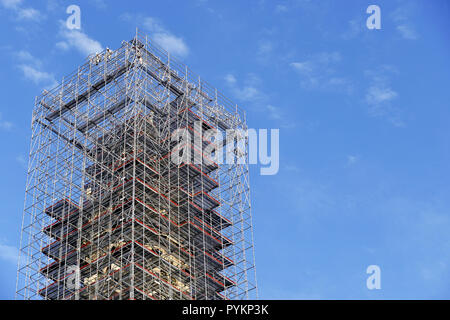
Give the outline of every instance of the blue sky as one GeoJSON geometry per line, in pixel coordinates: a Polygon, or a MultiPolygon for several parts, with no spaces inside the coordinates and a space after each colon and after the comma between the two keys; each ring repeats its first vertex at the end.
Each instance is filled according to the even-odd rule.
{"type": "Polygon", "coordinates": [[[1,166],[0,195],[0,298],[5,299],[15,296],[16,259],[23,203],[31,117],[35,97],[44,88],[51,87],[85,61],[87,54],[106,47],[118,48],[122,40],[131,40],[137,27],[184,62],[192,69],[247,111],[249,128],[280,128],[280,172],[275,176],[260,176],[258,166],[251,167],[251,179],[257,270],[260,299],[450,299],[450,133],[448,126],[450,115],[450,40],[450,5],[449,1],[351,0],[221,1],[217,0],[169,1],[54,1],[0,0],[0,85],[1,102],[0,111],[1,166]],[[63,28],[67,6],[72,4],[81,6],[81,31],[69,32],[63,28]],[[381,267],[381,290],[367,290],[366,285],[366,268],[373,263],[381,267]],[[374,3],[381,8],[381,30],[368,30],[366,8],[374,3]]]}

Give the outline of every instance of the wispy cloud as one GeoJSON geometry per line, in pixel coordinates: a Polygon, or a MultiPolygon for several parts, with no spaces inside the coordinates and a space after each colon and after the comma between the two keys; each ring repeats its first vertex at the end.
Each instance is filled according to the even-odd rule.
{"type": "Polygon", "coordinates": [[[1,259],[9,263],[16,264],[17,264],[18,260],[19,251],[16,247],[3,244],[0,244],[0,259],[1,259]]]}
{"type": "Polygon", "coordinates": [[[227,74],[224,78],[224,79],[228,85],[234,85],[236,82],[237,81],[234,75],[232,74],[227,74]]]}
{"type": "Polygon", "coordinates": [[[254,103],[258,105],[258,111],[262,111],[270,119],[276,121],[279,126],[286,129],[295,127],[295,125],[286,115],[281,108],[272,104],[268,103],[268,98],[261,88],[262,82],[260,78],[256,74],[250,73],[245,76],[242,84],[238,82],[238,80],[233,74],[229,73],[224,78],[225,82],[230,89],[234,97],[239,100],[250,104],[254,103]]]}
{"type": "Polygon", "coordinates": [[[396,27],[397,32],[405,39],[410,40],[416,40],[419,36],[412,22],[413,19],[411,18],[412,14],[414,8],[410,5],[405,5],[396,9],[391,15],[392,20],[393,20],[396,27]]]}
{"type": "Polygon", "coordinates": [[[413,28],[413,27],[407,24],[401,24],[396,27],[397,31],[400,33],[403,38],[411,40],[415,40],[418,38],[418,34],[416,32],[413,28]]]}
{"type": "MultiPolygon", "coordinates": [[[[383,83],[382,85],[378,84],[373,84],[375,85],[370,86],[366,95],[366,101],[371,105],[378,106],[383,103],[391,101],[397,97],[398,96],[397,92],[393,91],[390,87],[386,87],[383,83]]],[[[377,111],[379,110],[374,110],[377,111]]]]}
{"type": "Polygon", "coordinates": [[[291,164],[284,164],[282,167],[283,170],[293,173],[300,173],[301,171],[300,167],[296,164],[295,164],[289,163],[291,164]]]}
{"type": "Polygon", "coordinates": [[[100,9],[104,9],[108,6],[107,5],[105,0],[91,0],[94,5],[98,8],[100,9]]]}
{"type": "Polygon", "coordinates": [[[60,4],[58,1],[59,0],[47,0],[46,9],[50,12],[54,12],[58,10],[62,10],[61,2],[60,4]]]}
{"type": "Polygon", "coordinates": [[[282,4],[279,4],[275,6],[275,12],[278,13],[283,13],[288,11],[288,7],[287,6],[282,4]]]}
{"type": "Polygon", "coordinates": [[[316,89],[330,91],[337,91],[344,92],[348,94],[352,93],[353,89],[353,86],[350,80],[345,77],[338,75],[336,70],[342,59],[340,52],[322,52],[311,56],[307,59],[290,63],[290,66],[299,74],[301,79],[300,82],[301,86],[305,89],[312,90],[316,89]]]}
{"type": "Polygon", "coordinates": [[[346,31],[342,34],[341,33],[341,38],[345,40],[349,40],[353,39],[357,37],[364,31],[366,27],[365,24],[365,20],[360,17],[358,17],[349,21],[348,22],[348,27],[346,31]]]}
{"type": "Polygon", "coordinates": [[[16,158],[16,160],[20,165],[22,168],[27,169],[27,161],[23,155],[18,155],[16,158]]]}
{"type": "Polygon", "coordinates": [[[21,70],[24,77],[32,82],[37,85],[42,85],[46,88],[51,88],[57,85],[57,82],[54,75],[43,70],[42,67],[42,62],[38,58],[34,57],[31,53],[27,51],[22,50],[15,53],[15,56],[18,61],[17,67],[21,70]]]}
{"type": "Polygon", "coordinates": [[[60,22],[60,36],[64,39],[56,44],[57,48],[64,50],[74,49],[78,51],[82,54],[86,56],[103,51],[103,48],[100,42],[90,37],[84,32],[81,30],[73,29],[71,30],[66,27],[64,22],[60,22]]]}
{"type": "Polygon", "coordinates": [[[183,38],[174,34],[167,28],[163,24],[160,20],[154,17],[148,16],[134,15],[126,13],[120,17],[125,21],[134,23],[138,22],[138,24],[142,25],[144,29],[150,33],[150,38],[157,44],[165,50],[170,53],[183,58],[189,55],[190,50],[188,46],[183,38]]]}
{"type": "Polygon", "coordinates": [[[42,65],[41,61],[32,55],[29,51],[24,50],[20,50],[16,52],[15,51],[14,55],[16,58],[22,62],[24,62],[32,64],[36,66],[40,66],[42,65]]]}
{"type": "Polygon", "coordinates": [[[283,109],[277,106],[271,105],[273,104],[270,104],[266,105],[265,110],[269,118],[269,119],[273,120],[278,124],[280,128],[287,129],[291,129],[296,127],[296,123],[292,121],[292,120],[286,113],[283,109]]]}
{"type": "Polygon", "coordinates": [[[247,102],[251,101],[256,102],[260,102],[265,99],[265,95],[260,88],[261,84],[261,79],[256,75],[252,73],[247,74],[244,80],[242,85],[238,83],[236,78],[232,73],[225,75],[224,79],[226,83],[230,88],[234,97],[242,101],[247,102]]]}
{"type": "Polygon", "coordinates": [[[4,7],[8,9],[14,9],[18,8],[22,1],[23,0],[0,0],[0,2],[2,5],[4,7]]]}
{"type": "Polygon", "coordinates": [[[50,86],[52,86],[56,85],[56,81],[53,74],[43,71],[39,70],[32,66],[24,64],[20,65],[19,64],[19,68],[22,72],[25,77],[33,82],[38,85],[44,83],[49,83],[53,84],[50,86]]]}
{"type": "Polygon", "coordinates": [[[391,77],[399,72],[392,66],[385,65],[375,70],[369,70],[365,71],[365,75],[369,78],[370,84],[366,91],[365,100],[369,108],[368,111],[370,116],[387,118],[394,126],[401,127],[405,126],[405,124],[400,118],[400,109],[393,105],[393,101],[398,98],[399,94],[391,87],[391,77]]]}
{"type": "Polygon", "coordinates": [[[9,121],[3,119],[3,116],[0,112],[0,129],[3,130],[8,131],[13,128],[13,123],[9,121]]]}
{"type": "Polygon", "coordinates": [[[35,9],[31,7],[24,7],[23,4],[23,0],[0,0],[0,4],[6,9],[10,10],[15,13],[17,19],[22,20],[40,21],[44,17],[39,10],[35,9]]]}
{"type": "Polygon", "coordinates": [[[347,155],[347,166],[351,166],[355,164],[359,161],[359,156],[355,155],[347,155]]]}
{"type": "Polygon", "coordinates": [[[229,87],[234,98],[250,105],[254,104],[258,106],[257,110],[264,113],[270,119],[276,121],[280,128],[288,129],[296,126],[285,114],[281,108],[268,102],[269,98],[264,92],[262,88],[262,81],[255,73],[249,73],[243,77],[243,80],[236,78],[234,74],[230,73],[224,76],[225,83],[229,87]]]}
{"type": "Polygon", "coordinates": [[[223,19],[223,15],[220,13],[220,9],[219,11],[211,7],[211,4],[215,4],[207,0],[198,0],[194,1],[195,5],[199,7],[203,7],[207,12],[213,15],[217,18],[219,19],[223,19]]]}
{"type": "Polygon", "coordinates": [[[266,108],[268,112],[270,118],[276,120],[280,120],[282,118],[282,114],[280,109],[279,108],[272,105],[267,105],[266,108]]]}
{"type": "Polygon", "coordinates": [[[265,39],[264,40],[260,40],[258,43],[258,49],[257,47],[256,57],[259,62],[263,64],[267,64],[271,59],[271,55],[273,51],[274,47],[274,45],[272,41],[265,39]]]}
{"type": "Polygon", "coordinates": [[[381,215],[389,214],[389,218],[390,232],[385,234],[385,239],[391,245],[390,250],[399,252],[410,255],[411,259],[407,259],[404,264],[407,268],[399,270],[408,270],[408,274],[402,274],[407,283],[407,279],[416,276],[416,284],[426,284],[426,290],[432,290],[434,295],[440,291],[448,292],[449,275],[450,247],[450,243],[448,232],[450,225],[450,221],[448,201],[443,197],[436,195],[435,197],[426,201],[422,199],[402,197],[398,196],[379,201],[376,205],[377,212],[381,215]],[[406,247],[411,248],[405,252],[406,247]]]}
{"type": "Polygon", "coordinates": [[[150,32],[154,34],[152,36],[154,41],[167,51],[178,56],[183,57],[187,56],[189,52],[189,49],[185,42],[182,38],[175,35],[165,28],[161,22],[157,18],[151,17],[145,17],[143,23],[144,27],[150,32]]]}

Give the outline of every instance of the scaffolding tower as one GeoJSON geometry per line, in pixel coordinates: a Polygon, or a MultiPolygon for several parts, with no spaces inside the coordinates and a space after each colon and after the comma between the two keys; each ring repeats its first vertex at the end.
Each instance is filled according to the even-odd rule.
{"type": "MultiPolygon", "coordinates": [[[[16,298],[21,299],[245,299],[257,298],[257,290],[253,240],[248,164],[235,162],[223,164],[204,159],[203,148],[208,147],[218,150],[224,143],[205,138],[201,130],[216,130],[224,133],[231,129],[246,129],[245,113],[220,93],[159,47],[137,32],[132,41],[123,41],[120,49],[104,51],[88,57],[87,61],[57,87],[36,98],[32,119],[32,133],[18,268],[16,298]],[[198,139],[181,144],[182,150],[189,149],[198,162],[185,159],[180,163],[174,163],[171,156],[180,151],[180,142],[172,136],[179,128],[198,139]]],[[[247,158],[247,137],[244,137],[244,157],[247,158]]]]}

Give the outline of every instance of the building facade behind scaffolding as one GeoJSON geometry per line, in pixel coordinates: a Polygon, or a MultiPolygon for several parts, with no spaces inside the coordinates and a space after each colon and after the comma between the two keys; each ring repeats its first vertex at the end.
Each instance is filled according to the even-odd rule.
{"type": "MultiPolygon", "coordinates": [[[[148,39],[138,34],[133,40],[122,42],[121,48],[94,55],[56,88],[37,97],[32,119],[32,137],[21,239],[16,298],[23,299],[247,299],[257,297],[250,201],[248,165],[236,162],[224,164],[205,158],[201,151],[208,147],[218,151],[220,142],[205,138],[201,131],[210,130],[224,132],[230,129],[246,129],[245,114],[222,95],[161,49],[150,43],[148,39]],[[195,139],[185,141],[172,138],[181,129],[195,139]],[[178,163],[171,160],[173,156],[188,150],[191,156],[178,163]]],[[[243,147],[244,158],[248,148],[243,147]]]]}

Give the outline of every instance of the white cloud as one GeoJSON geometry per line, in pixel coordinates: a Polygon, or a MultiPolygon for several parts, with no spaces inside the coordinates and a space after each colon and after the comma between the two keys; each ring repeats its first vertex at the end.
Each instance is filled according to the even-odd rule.
{"type": "Polygon", "coordinates": [[[5,261],[13,264],[17,264],[18,260],[19,251],[16,247],[2,244],[0,244],[0,258],[5,261]]]}
{"type": "Polygon", "coordinates": [[[310,61],[305,61],[303,62],[294,62],[290,64],[293,68],[301,74],[306,76],[311,75],[314,69],[313,67],[313,63],[310,61]]]}
{"type": "Polygon", "coordinates": [[[40,60],[35,57],[29,52],[25,50],[22,50],[15,52],[14,55],[17,59],[23,63],[31,64],[32,65],[36,67],[40,67],[42,64],[40,60]]]}
{"type": "Polygon", "coordinates": [[[101,9],[105,9],[107,6],[106,1],[104,0],[91,0],[97,8],[101,9]]]}
{"type": "Polygon", "coordinates": [[[236,83],[236,79],[234,75],[232,74],[227,74],[224,78],[227,83],[227,84],[232,85],[236,83]]]}
{"type": "Polygon", "coordinates": [[[257,47],[256,57],[259,62],[263,64],[266,64],[272,60],[271,57],[274,48],[274,44],[271,41],[267,40],[260,40],[258,43],[258,49],[257,47]]]}
{"type": "Polygon", "coordinates": [[[23,1],[21,0],[0,0],[0,4],[6,9],[12,10],[16,15],[19,20],[29,20],[36,21],[41,20],[43,17],[42,13],[36,9],[29,7],[24,8],[22,5],[23,1]]]}
{"type": "Polygon", "coordinates": [[[70,47],[68,43],[64,41],[60,41],[56,43],[56,46],[57,48],[62,50],[65,51],[70,49],[70,47]]]}
{"type": "Polygon", "coordinates": [[[16,57],[17,57],[22,60],[33,60],[34,58],[29,52],[24,50],[21,50],[15,53],[16,57]]]}
{"type": "Polygon", "coordinates": [[[285,5],[278,4],[275,8],[275,12],[280,13],[286,12],[288,11],[288,7],[285,5]]]}
{"type": "Polygon", "coordinates": [[[245,86],[242,88],[235,88],[234,91],[238,99],[245,101],[249,101],[257,99],[261,95],[260,90],[252,86],[245,86]]]}
{"type": "Polygon", "coordinates": [[[10,130],[13,126],[13,124],[11,122],[7,121],[0,121],[0,128],[4,130],[10,130]]]}
{"type": "Polygon", "coordinates": [[[405,123],[401,120],[400,115],[400,109],[395,106],[392,102],[398,97],[398,93],[391,88],[388,84],[380,82],[376,82],[367,89],[365,98],[367,103],[369,107],[368,111],[370,116],[385,118],[395,126],[398,127],[404,127],[405,123]]]}
{"type": "Polygon", "coordinates": [[[61,24],[60,34],[64,40],[57,43],[56,47],[63,50],[76,49],[82,54],[86,56],[103,51],[101,43],[94,39],[90,38],[87,34],[80,30],[75,29],[71,30],[66,27],[64,23],[61,24]]]}
{"type": "Polygon", "coordinates": [[[227,74],[224,78],[227,84],[231,89],[233,96],[239,100],[249,102],[260,102],[265,99],[265,95],[263,93],[260,89],[260,85],[261,81],[259,77],[254,74],[250,73],[245,76],[244,85],[238,85],[236,77],[232,74],[227,74]]]}
{"type": "Polygon", "coordinates": [[[125,13],[120,16],[124,21],[131,22],[134,26],[138,21],[138,24],[142,25],[144,29],[150,33],[149,38],[162,48],[171,54],[181,57],[186,57],[189,53],[189,48],[182,37],[175,35],[164,26],[159,19],[152,17],[148,16],[144,17],[140,15],[136,15],[125,13]]]}
{"type": "Polygon", "coordinates": [[[358,161],[359,161],[359,157],[355,155],[348,155],[347,158],[347,165],[350,166],[354,164],[358,161]]]}
{"type": "Polygon", "coordinates": [[[366,95],[366,102],[372,105],[377,105],[386,102],[388,102],[394,99],[398,96],[397,92],[393,91],[391,88],[377,85],[372,85],[374,86],[370,86],[366,95]]]}
{"type": "Polygon", "coordinates": [[[273,104],[269,104],[265,107],[266,114],[267,114],[269,119],[276,121],[276,123],[281,127],[279,128],[287,129],[291,129],[296,127],[297,125],[293,120],[291,117],[287,116],[285,112],[280,107],[272,105],[273,104]]]}
{"type": "Polygon", "coordinates": [[[59,0],[47,0],[47,2],[46,7],[47,11],[53,12],[57,10],[62,10],[61,4],[57,1],[59,0]]]}
{"type": "Polygon", "coordinates": [[[399,96],[398,92],[393,89],[391,85],[391,77],[397,73],[397,70],[391,66],[382,66],[375,71],[369,70],[365,72],[366,76],[370,79],[370,84],[366,91],[365,100],[369,108],[368,111],[370,116],[385,118],[395,126],[402,127],[406,124],[400,119],[400,109],[393,104],[393,103],[399,96]]]}
{"type": "Polygon", "coordinates": [[[18,7],[22,2],[22,0],[0,0],[0,2],[2,5],[4,7],[8,9],[14,9],[18,8],[18,7]]]}
{"type": "Polygon", "coordinates": [[[282,118],[281,111],[279,108],[272,105],[267,105],[266,108],[268,112],[270,118],[271,118],[275,120],[280,120],[282,118]]]}
{"type": "MultiPolygon", "coordinates": [[[[153,17],[145,17],[143,20],[143,24],[144,28],[150,32],[150,36],[157,44],[170,53],[182,57],[186,57],[189,53],[189,49],[185,42],[182,38],[175,35],[165,28],[161,22],[157,19],[153,17]]],[[[123,17],[127,20],[132,19],[132,16],[126,15],[123,17]]]]}
{"type": "Polygon", "coordinates": [[[405,39],[410,40],[416,40],[419,36],[414,27],[412,23],[413,19],[411,19],[412,14],[414,10],[414,6],[410,4],[402,6],[393,11],[391,15],[392,20],[393,20],[396,27],[397,32],[405,39]]]}
{"type": "Polygon", "coordinates": [[[294,164],[285,164],[283,167],[284,170],[294,173],[300,173],[301,171],[300,167],[298,165],[294,164]]]}
{"type": "Polygon", "coordinates": [[[49,83],[53,85],[56,85],[56,81],[53,75],[44,71],[39,70],[32,66],[24,64],[20,65],[19,66],[19,67],[25,77],[33,82],[38,85],[44,83],[49,83]]]}
{"type": "Polygon", "coordinates": [[[281,108],[268,103],[268,97],[261,88],[262,81],[256,74],[250,73],[243,77],[243,80],[239,79],[243,84],[238,83],[238,79],[232,74],[230,73],[225,75],[224,79],[227,85],[231,90],[233,97],[248,104],[257,106],[257,110],[264,113],[269,119],[277,121],[278,125],[283,128],[288,129],[292,128],[296,126],[284,113],[281,108]]]}
{"type": "Polygon", "coordinates": [[[16,161],[25,169],[27,169],[27,161],[24,157],[23,155],[19,155],[16,157],[16,161]]]}
{"type": "Polygon", "coordinates": [[[416,32],[412,27],[412,26],[404,24],[405,25],[400,25],[396,27],[397,31],[400,33],[403,38],[410,40],[415,40],[419,37],[418,36],[416,32]]]}
{"type": "Polygon", "coordinates": [[[342,76],[337,75],[336,69],[342,59],[340,52],[323,52],[310,56],[307,60],[293,62],[289,64],[300,76],[300,84],[305,89],[311,90],[315,89],[329,91],[338,91],[350,94],[353,90],[352,82],[348,79],[342,76]]]}
{"type": "Polygon", "coordinates": [[[353,39],[360,35],[362,31],[366,29],[366,22],[363,18],[359,17],[348,21],[348,28],[341,36],[344,40],[348,40],[353,39]]]}
{"type": "Polygon", "coordinates": [[[33,8],[27,8],[23,9],[20,9],[18,12],[18,18],[20,19],[39,20],[41,17],[41,15],[39,11],[33,8]]]}
{"type": "Polygon", "coordinates": [[[19,61],[18,67],[22,72],[25,78],[32,81],[35,85],[42,85],[46,88],[51,88],[56,86],[57,82],[54,75],[42,70],[42,62],[38,58],[34,57],[31,53],[27,51],[22,50],[15,53],[15,56],[19,61]]]}
{"type": "Polygon", "coordinates": [[[156,18],[150,17],[145,17],[143,23],[144,27],[149,31],[157,33],[161,33],[166,32],[165,28],[162,25],[156,18]]]}
{"type": "Polygon", "coordinates": [[[184,57],[188,55],[189,50],[183,39],[175,36],[173,34],[167,33],[158,33],[154,34],[154,40],[164,49],[170,53],[172,53],[181,57],[184,57]]]}
{"type": "Polygon", "coordinates": [[[9,121],[3,120],[3,117],[1,113],[0,114],[0,129],[7,131],[8,131],[13,128],[13,123],[9,121]]]}
{"type": "Polygon", "coordinates": [[[263,40],[259,42],[258,49],[258,54],[261,55],[265,55],[271,53],[273,49],[273,45],[270,41],[266,40],[263,40]]]}

